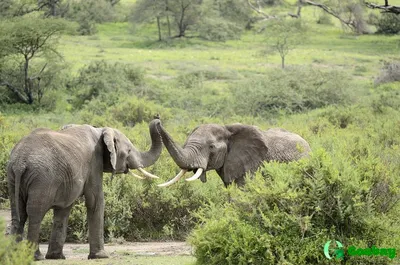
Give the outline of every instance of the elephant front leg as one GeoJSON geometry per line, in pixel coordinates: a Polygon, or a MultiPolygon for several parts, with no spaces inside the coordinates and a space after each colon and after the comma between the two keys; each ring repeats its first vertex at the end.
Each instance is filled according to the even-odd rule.
{"type": "Polygon", "coordinates": [[[90,255],[89,253],[88,259],[108,258],[108,256],[104,250],[104,196],[103,191],[101,185],[99,191],[96,193],[92,191],[85,194],[85,200],[87,208],[87,214],[89,233],[90,255]]]}
{"type": "Polygon", "coordinates": [[[49,243],[48,251],[46,255],[46,259],[65,259],[63,252],[63,246],[65,242],[67,229],[68,220],[72,206],[68,206],[70,207],[59,209],[61,208],[56,208],[53,210],[54,214],[53,219],[53,226],[51,235],[49,243]]]}

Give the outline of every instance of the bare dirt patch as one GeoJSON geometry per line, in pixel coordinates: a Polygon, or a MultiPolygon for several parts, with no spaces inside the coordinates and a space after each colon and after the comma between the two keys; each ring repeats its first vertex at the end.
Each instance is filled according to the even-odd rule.
{"type": "MultiPolygon", "coordinates": [[[[185,242],[167,241],[165,242],[125,242],[121,244],[106,244],[105,247],[106,252],[112,257],[129,255],[142,256],[173,256],[192,255],[192,248],[185,242]]],[[[86,259],[89,253],[89,244],[80,244],[66,243],[64,246],[64,254],[67,259],[73,259],[77,260],[86,259]]],[[[0,217],[6,221],[7,227],[11,221],[10,210],[0,210],[0,217]]],[[[47,253],[48,244],[40,244],[40,249],[43,254],[47,253]]]]}

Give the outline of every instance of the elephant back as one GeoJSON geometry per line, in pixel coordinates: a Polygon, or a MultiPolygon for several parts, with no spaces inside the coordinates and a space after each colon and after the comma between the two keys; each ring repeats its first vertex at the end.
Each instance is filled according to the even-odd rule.
{"type": "Polygon", "coordinates": [[[268,161],[288,162],[297,160],[303,157],[307,157],[311,150],[311,149],[307,141],[299,135],[286,130],[281,128],[271,128],[264,133],[268,149],[268,161]]]}

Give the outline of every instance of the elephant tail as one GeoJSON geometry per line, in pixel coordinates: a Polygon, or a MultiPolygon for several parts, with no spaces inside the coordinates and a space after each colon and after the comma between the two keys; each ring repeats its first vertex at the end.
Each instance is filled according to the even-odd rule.
{"type": "Polygon", "coordinates": [[[12,171],[14,175],[14,189],[15,213],[15,217],[19,224],[20,221],[20,215],[19,210],[20,210],[19,206],[20,190],[21,178],[24,173],[25,173],[26,167],[24,166],[20,168],[17,169],[19,170],[12,170],[12,171]]]}

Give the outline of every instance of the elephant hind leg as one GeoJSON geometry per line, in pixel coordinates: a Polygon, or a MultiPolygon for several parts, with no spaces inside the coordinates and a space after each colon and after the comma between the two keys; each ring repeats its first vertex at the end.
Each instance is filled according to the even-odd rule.
{"type": "Polygon", "coordinates": [[[12,219],[11,230],[11,234],[16,234],[17,237],[16,238],[17,242],[21,241],[23,239],[23,235],[25,224],[27,220],[28,216],[26,210],[25,204],[21,203],[19,205],[19,222],[16,216],[15,210],[12,210],[12,219]]]}
{"type": "Polygon", "coordinates": [[[63,252],[63,246],[65,242],[67,230],[68,220],[72,205],[66,208],[54,208],[53,211],[54,214],[53,219],[53,223],[52,232],[50,237],[48,251],[46,255],[46,259],[65,259],[63,252]]]}
{"type": "Polygon", "coordinates": [[[27,239],[31,242],[35,244],[36,244],[36,250],[34,256],[35,260],[42,260],[45,258],[44,257],[41,253],[39,247],[39,238],[40,228],[41,222],[47,210],[44,210],[42,207],[38,206],[34,207],[30,207],[29,202],[28,205],[27,210],[29,222],[28,223],[28,230],[27,239]]]}

